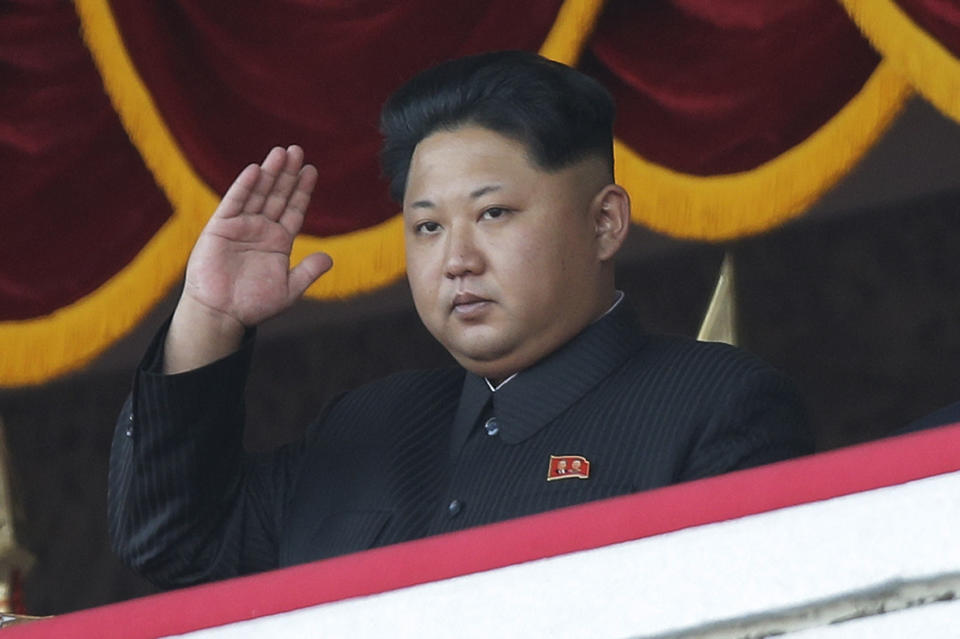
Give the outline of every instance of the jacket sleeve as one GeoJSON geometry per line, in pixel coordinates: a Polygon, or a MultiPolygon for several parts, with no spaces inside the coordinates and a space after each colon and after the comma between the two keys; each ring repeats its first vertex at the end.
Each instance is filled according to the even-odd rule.
{"type": "Polygon", "coordinates": [[[713,407],[704,427],[695,438],[683,466],[682,474],[676,481],[687,481],[774,462],[812,453],[814,449],[802,399],[791,380],[768,365],[740,351],[737,355],[738,362],[728,370],[721,383],[720,401],[713,407]]]}
{"type": "Polygon", "coordinates": [[[283,516],[284,500],[300,459],[298,446],[289,446],[258,460],[248,459],[243,450],[244,390],[252,347],[252,337],[246,340],[241,350],[201,369],[168,376],[158,372],[165,332],[161,330],[134,376],[133,388],[120,413],[111,449],[108,488],[108,521],[113,549],[125,563],[161,587],[175,587],[274,568],[277,564],[277,535],[283,516]]]}

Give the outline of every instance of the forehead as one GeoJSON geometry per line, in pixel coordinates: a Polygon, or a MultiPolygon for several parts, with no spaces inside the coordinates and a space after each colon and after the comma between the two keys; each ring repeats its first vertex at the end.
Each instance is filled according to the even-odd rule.
{"type": "Polygon", "coordinates": [[[505,180],[512,183],[528,181],[549,174],[535,165],[523,143],[485,128],[474,126],[464,126],[456,129],[436,131],[422,140],[416,147],[411,159],[407,185],[407,196],[416,198],[416,193],[456,186],[469,188],[471,182],[481,182],[492,179],[505,180]]]}

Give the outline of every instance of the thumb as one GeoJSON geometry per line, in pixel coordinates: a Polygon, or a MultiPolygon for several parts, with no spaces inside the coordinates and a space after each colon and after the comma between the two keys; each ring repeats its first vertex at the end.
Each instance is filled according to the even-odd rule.
{"type": "Polygon", "coordinates": [[[304,257],[302,261],[290,271],[288,278],[288,289],[290,296],[289,302],[291,303],[302,296],[308,287],[331,268],[333,264],[331,257],[327,253],[317,252],[304,257]]]}

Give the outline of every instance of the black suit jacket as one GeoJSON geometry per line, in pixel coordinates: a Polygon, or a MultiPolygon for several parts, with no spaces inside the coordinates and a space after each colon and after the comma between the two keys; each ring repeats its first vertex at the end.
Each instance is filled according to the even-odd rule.
{"type": "MultiPolygon", "coordinates": [[[[160,585],[179,585],[283,566],[651,488],[787,458],[812,450],[798,398],[787,380],[763,362],[730,346],[642,334],[625,302],[573,340],[493,393],[483,379],[459,369],[403,372],[352,391],[331,402],[309,429],[303,441],[261,458],[247,459],[241,449],[243,387],[251,346],[204,369],[167,377],[141,368],[120,420],[112,448],[109,499],[111,532],[116,550],[124,560],[160,585]],[[580,455],[590,462],[589,478],[546,481],[551,455],[580,455]],[[493,415],[500,430],[489,436],[482,424],[493,415]]],[[[144,361],[158,360],[161,334],[144,361]]]]}

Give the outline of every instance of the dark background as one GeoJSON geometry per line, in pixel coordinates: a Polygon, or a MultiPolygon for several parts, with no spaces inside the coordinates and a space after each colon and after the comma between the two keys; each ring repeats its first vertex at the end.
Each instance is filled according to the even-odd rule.
{"type": "MultiPolygon", "coordinates": [[[[960,205],[960,128],[920,101],[913,102],[884,139],[850,176],[801,219],[770,233],[723,246],[671,240],[637,227],[619,263],[619,283],[651,331],[694,335],[705,310],[724,250],[734,254],[741,344],[791,374],[804,393],[820,451],[882,437],[945,404],[960,400],[960,205]]],[[[105,519],[107,456],[114,421],[139,354],[176,299],[174,291],[136,331],[83,371],[41,387],[0,390],[0,407],[23,516],[17,535],[38,560],[26,581],[26,604],[31,614],[57,614],[154,592],[151,587],[118,563],[108,549],[105,519]]],[[[248,392],[250,425],[245,437],[250,448],[261,449],[295,438],[329,396],[400,368],[433,366],[453,362],[421,326],[413,310],[405,282],[341,303],[301,302],[291,313],[262,328],[248,392]]]]}

